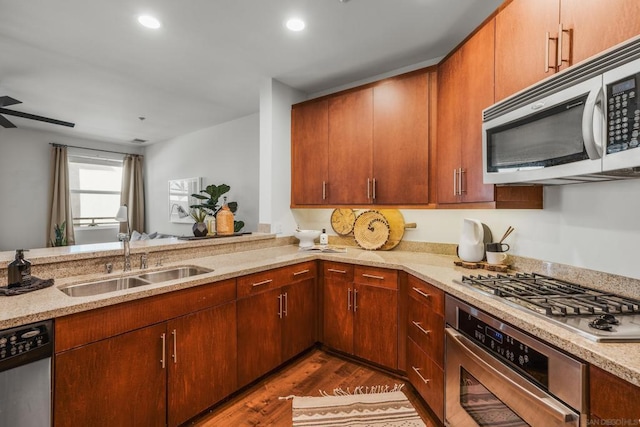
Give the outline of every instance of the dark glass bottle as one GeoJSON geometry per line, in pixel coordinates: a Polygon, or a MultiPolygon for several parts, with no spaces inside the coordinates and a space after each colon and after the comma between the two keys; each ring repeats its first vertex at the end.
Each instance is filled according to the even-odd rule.
{"type": "Polygon", "coordinates": [[[14,288],[31,284],[31,263],[27,260],[24,259],[24,249],[16,249],[15,260],[8,265],[8,288],[14,288]]]}

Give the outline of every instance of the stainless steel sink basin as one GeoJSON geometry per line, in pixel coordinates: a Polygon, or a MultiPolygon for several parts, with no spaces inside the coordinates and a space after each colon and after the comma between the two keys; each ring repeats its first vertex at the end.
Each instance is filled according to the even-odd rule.
{"type": "Polygon", "coordinates": [[[66,285],[58,288],[63,292],[72,297],[92,296],[115,291],[178,279],[186,278],[197,275],[209,273],[214,270],[205,268],[192,266],[185,266],[165,270],[147,273],[135,276],[121,277],[86,283],[66,285]]]}
{"type": "Polygon", "coordinates": [[[204,268],[192,266],[188,266],[184,267],[181,267],[160,271],[142,274],[136,277],[138,277],[149,282],[156,283],[190,277],[211,272],[212,270],[204,268]]]}
{"type": "Polygon", "coordinates": [[[69,285],[60,288],[60,290],[70,296],[75,297],[90,296],[141,286],[150,284],[150,282],[141,279],[137,277],[122,277],[118,278],[110,279],[94,282],[69,285]]]}

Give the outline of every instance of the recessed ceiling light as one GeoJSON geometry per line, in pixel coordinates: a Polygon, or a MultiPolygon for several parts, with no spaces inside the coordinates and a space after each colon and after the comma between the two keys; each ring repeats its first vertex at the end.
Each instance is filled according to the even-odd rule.
{"type": "Polygon", "coordinates": [[[286,22],[286,26],[289,30],[294,31],[302,31],[305,27],[306,25],[304,21],[298,18],[291,18],[286,22]]]}
{"type": "Polygon", "coordinates": [[[142,25],[148,28],[155,29],[156,29],[160,28],[161,24],[159,20],[152,16],[146,15],[140,15],[138,18],[138,22],[142,25]]]}

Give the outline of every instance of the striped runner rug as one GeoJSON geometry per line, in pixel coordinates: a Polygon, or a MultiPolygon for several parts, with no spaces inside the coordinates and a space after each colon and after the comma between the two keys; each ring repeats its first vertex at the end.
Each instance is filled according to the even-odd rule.
{"type": "Polygon", "coordinates": [[[425,426],[419,415],[401,390],[403,383],[391,389],[387,386],[365,387],[358,387],[352,391],[339,389],[333,390],[333,396],[321,391],[321,397],[293,397],[293,427],[301,427],[320,426],[325,427],[338,426],[342,427],[351,426],[361,427],[366,426],[374,427],[378,426],[393,427],[421,427],[425,426]]]}

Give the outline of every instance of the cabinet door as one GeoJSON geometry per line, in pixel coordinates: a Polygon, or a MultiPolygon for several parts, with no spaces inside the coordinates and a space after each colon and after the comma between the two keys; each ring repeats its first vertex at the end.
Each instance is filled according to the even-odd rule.
{"type": "Polygon", "coordinates": [[[466,203],[473,202],[488,202],[494,200],[494,185],[483,184],[482,133],[482,110],[494,103],[494,21],[492,20],[479,30],[473,37],[469,39],[461,49],[461,57],[459,73],[459,81],[461,90],[458,107],[462,118],[458,124],[461,138],[461,185],[462,201],[466,203]]]}
{"type": "Polygon", "coordinates": [[[54,425],[59,427],[70,426],[166,426],[166,368],[162,367],[161,360],[169,362],[163,352],[162,337],[166,332],[166,327],[164,323],[147,327],[57,354],[55,358],[54,401],[54,425]]]}
{"type": "Polygon", "coordinates": [[[329,204],[364,204],[371,203],[372,157],[372,130],[373,92],[371,88],[358,90],[334,97],[329,100],[329,164],[328,168],[329,182],[327,189],[329,204]]]}
{"type": "Polygon", "coordinates": [[[402,78],[392,79],[373,88],[373,178],[375,178],[375,185],[372,196],[375,202],[381,204],[428,204],[428,154],[429,150],[428,137],[428,120],[429,116],[428,101],[428,74],[424,73],[402,78]]]}
{"type": "Polygon", "coordinates": [[[640,34],[640,2],[636,0],[561,0],[560,19],[564,29],[569,29],[573,31],[572,41],[568,37],[564,37],[562,49],[564,59],[569,58],[569,51],[572,56],[570,65],[579,62],[630,38],[640,34]]]}
{"type": "Polygon", "coordinates": [[[545,56],[548,48],[548,56],[546,60],[552,66],[556,64],[556,42],[552,40],[547,40],[545,36],[548,31],[551,37],[557,37],[560,12],[560,0],[515,0],[497,14],[495,36],[496,40],[495,51],[495,97],[498,101],[531,85],[555,72],[553,68],[545,72],[545,56]]]}
{"type": "Polygon", "coordinates": [[[398,301],[397,290],[358,284],[356,286],[353,305],[354,317],[354,354],[370,361],[396,370],[398,366],[398,301]]]}
{"type": "Polygon", "coordinates": [[[640,416],[640,388],[595,366],[591,365],[589,370],[590,378],[590,411],[593,418],[605,420],[617,420],[637,421],[640,416]]]}
{"type": "Polygon", "coordinates": [[[328,100],[298,105],[292,109],[292,205],[316,205],[326,203],[325,197],[328,174],[328,100]]]}
{"type": "Polygon", "coordinates": [[[279,306],[281,289],[278,288],[245,298],[237,301],[237,326],[238,333],[237,340],[238,386],[242,387],[281,364],[281,320],[279,316],[280,304],[279,306]]]}
{"type": "Polygon", "coordinates": [[[461,164],[461,138],[460,127],[461,123],[460,106],[460,101],[464,96],[462,92],[462,82],[457,72],[460,66],[461,58],[461,52],[457,51],[443,63],[439,67],[438,72],[437,119],[438,123],[437,130],[437,148],[436,152],[437,160],[436,170],[437,184],[437,201],[441,204],[458,202],[459,198],[456,192],[458,176],[457,172],[461,164]]]}
{"type": "Polygon", "coordinates": [[[198,414],[233,392],[237,389],[236,343],[236,302],[231,302],[226,304],[197,312],[168,322],[167,331],[169,380],[168,385],[169,408],[168,410],[169,426],[177,426],[198,414]]]}
{"type": "Polygon", "coordinates": [[[328,278],[325,274],[323,289],[323,343],[330,347],[346,353],[353,354],[353,317],[352,304],[353,286],[347,278],[345,273],[345,278],[335,277],[328,278]]]}
{"type": "Polygon", "coordinates": [[[284,312],[282,326],[282,356],[283,360],[287,360],[295,356],[314,345],[315,341],[315,328],[316,316],[315,293],[315,279],[310,279],[285,287],[282,290],[284,297],[284,312]]]}

